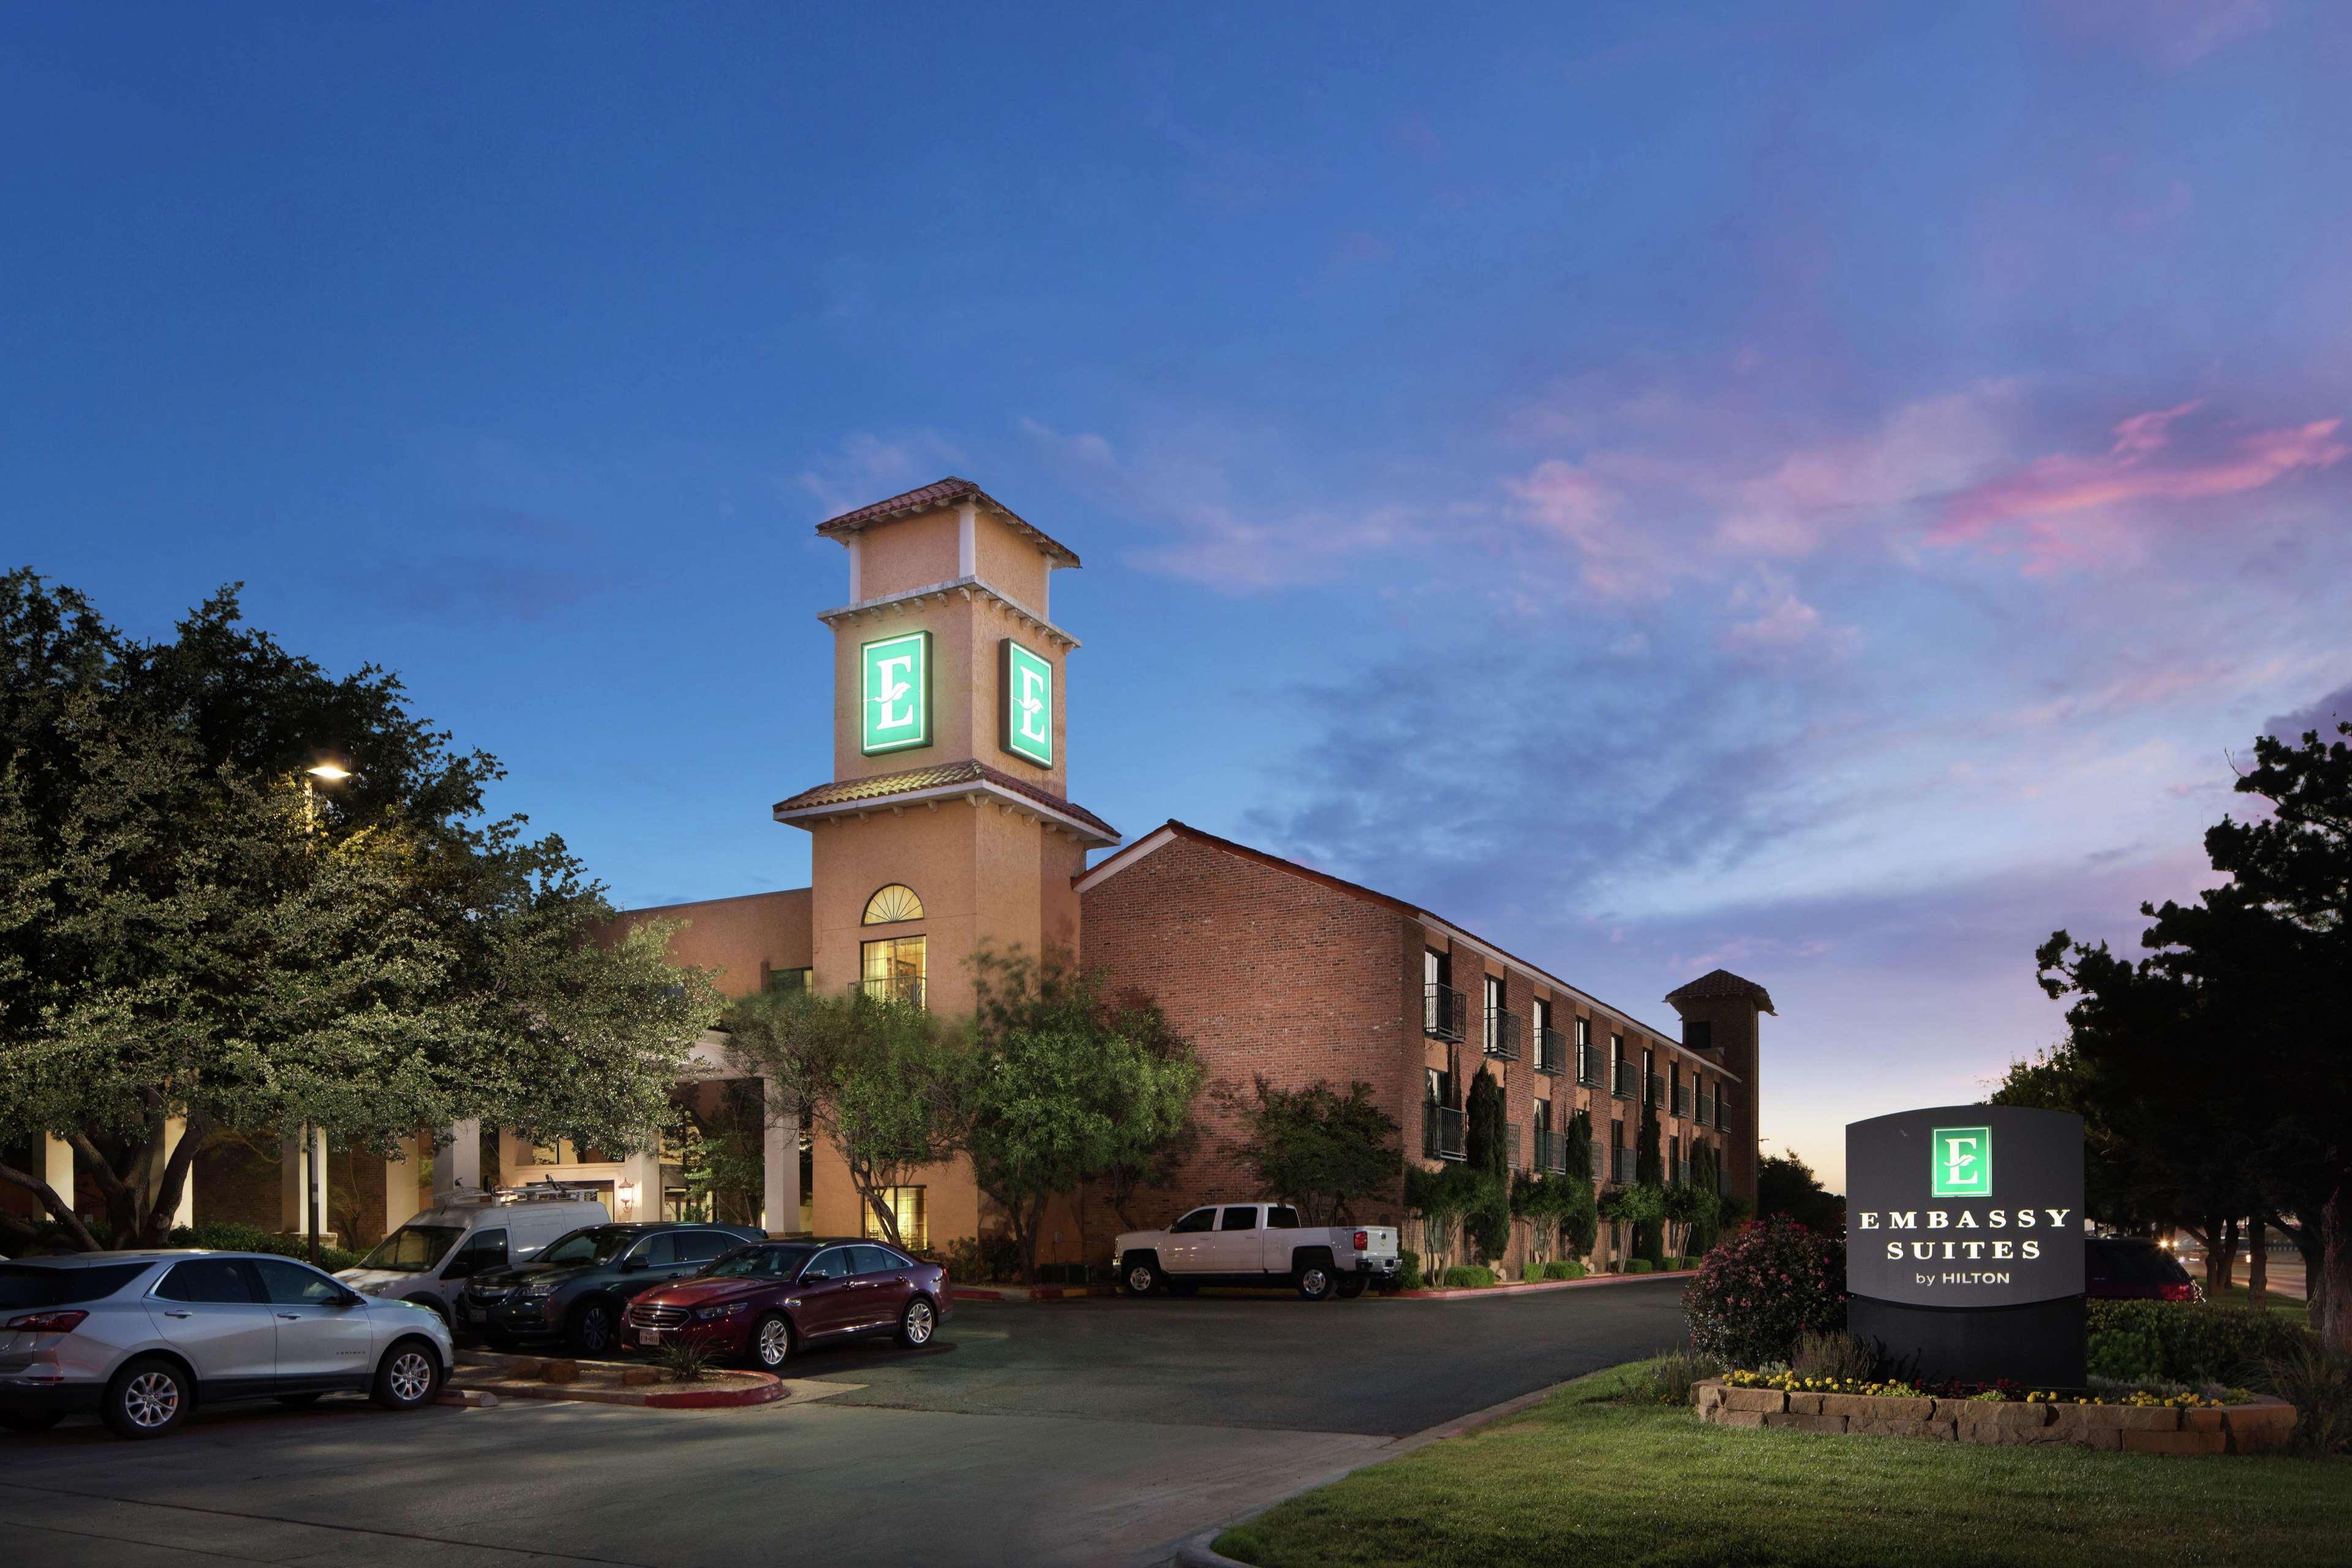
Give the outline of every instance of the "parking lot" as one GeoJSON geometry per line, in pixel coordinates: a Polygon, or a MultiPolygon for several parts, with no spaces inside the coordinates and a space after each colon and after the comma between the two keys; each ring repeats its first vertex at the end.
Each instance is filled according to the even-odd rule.
{"type": "Polygon", "coordinates": [[[40,1436],[0,1438],[0,1525],[32,1566],[203,1563],[740,1564],[816,1560],[853,1563],[1152,1563],[1184,1534],[1380,1455],[1398,1438],[1678,1339],[1677,1281],[1653,1281],[1471,1302],[1325,1302],[1216,1299],[960,1304],[936,1346],[919,1353],[879,1346],[814,1352],[788,1369],[812,1399],[742,1411],[684,1413],[518,1401],[480,1412],[443,1407],[402,1417],[341,1397],[299,1413],[264,1404],[202,1411],[177,1437],[134,1447],[79,1421],[40,1436]]]}

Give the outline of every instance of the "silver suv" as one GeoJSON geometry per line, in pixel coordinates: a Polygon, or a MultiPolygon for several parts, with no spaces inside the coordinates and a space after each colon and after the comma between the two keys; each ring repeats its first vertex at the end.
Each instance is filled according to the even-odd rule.
{"type": "Polygon", "coordinates": [[[17,1431],[42,1431],[73,1411],[96,1411],[119,1436],[131,1438],[158,1437],[178,1426],[196,1402],[263,1396],[298,1406],[335,1390],[365,1391],[388,1410],[409,1410],[433,1402],[454,1358],[449,1332],[436,1312],[406,1302],[366,1298],[303,1262],[263,1254],[173,1250],[107,1252],[0,1262],[0,1426],[17,1431]]]}

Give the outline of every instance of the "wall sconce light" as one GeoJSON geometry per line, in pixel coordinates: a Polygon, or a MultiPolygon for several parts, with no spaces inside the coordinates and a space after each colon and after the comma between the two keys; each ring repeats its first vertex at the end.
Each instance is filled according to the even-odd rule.
{"type": "Polygon", "coordinates": [[[625,1213],[633,1213],[639,1194],[639,1187],[635,1182],[624,1180],[616,1184],[614,1191],[617,1202],[625,1213]]]}

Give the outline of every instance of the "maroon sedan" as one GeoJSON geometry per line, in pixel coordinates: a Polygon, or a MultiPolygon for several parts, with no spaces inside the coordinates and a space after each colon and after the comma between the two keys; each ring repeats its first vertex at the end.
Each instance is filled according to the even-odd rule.
{"type": "Polygon", "coordinates": [[[2086,1296],[2093,1300],[2151,1300],[2188,1301],[2203,1300],[2203,1290],[2171,1253],[2153,1241],[2136,1238],[2092,1238],[2085,1242],[2086,1296]]]}
{"type": "Polygon", "coordinates": [[[727,1254],[693,1278],[643,1293],[629,1303],[619,1336],[624,1346],[653,1350],[683,1337],[705,1340],[721,1353],[747,1355],[761,1370],[775,1371],[807,1345],[868,1334],[892,1333],[911,1349],[928,1344],[950,1310],[950,1286],[943,1267],[914,1260],[892,1247],[864,1239],[758,1243],[727,1254]]]}

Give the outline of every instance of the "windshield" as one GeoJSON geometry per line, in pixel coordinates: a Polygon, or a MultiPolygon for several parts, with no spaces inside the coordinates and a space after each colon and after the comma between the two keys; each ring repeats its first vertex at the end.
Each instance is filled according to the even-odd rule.
{"type": "Polygon", "coordinates": [[[730,1253],[702,1271],[702,1278],[793,1278],[816,1248],[804,1246],[751,1247],[730,1253]]]}
{"type": "Polygon", "coordinates": [[[634,1229],[621,1226],[596,1226],[572,1232],[551,1244],[530,1260],[536,1263],[569,1265],[608,1263],[622,1254],[637,1235],[634,1229]]]}
{"type": "Polygon", "coordinates": [[[362,1261],[362,1268],[398,1271],[425,1271],[436,1267],[464,1231],[458,1226],[406,1225],[385,1238],[362,1261]]]}

